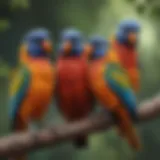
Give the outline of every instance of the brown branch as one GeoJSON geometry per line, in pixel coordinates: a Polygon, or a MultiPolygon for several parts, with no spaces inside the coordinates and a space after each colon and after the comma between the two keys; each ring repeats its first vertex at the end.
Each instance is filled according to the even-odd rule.
{"type": "MultiPolygon", "coordinates": [[[[113,126],[114,123],[112,117],[103,113],[101,113],[91,118],[85,119],[79,122],[76,122],[72,124],[67,124],[60,126],[47,128],[40,131],[33,132],[19,133],[9,136],[1,138],[0,141],[0,158],[3,157],[13,156],[28,152],[32,150],[40,148],[47,147],[51,145],[55,145],[62,142],[67,141],[72,139],[78,135],[83,134],[87,134],[108,129],[113,126]]],[[[138,111],[139,118],[140,122],[146,121],[155,118],[159,115],[160,115],[160,97],[157,96],[157,97],[140,104],[138,111]]]]}

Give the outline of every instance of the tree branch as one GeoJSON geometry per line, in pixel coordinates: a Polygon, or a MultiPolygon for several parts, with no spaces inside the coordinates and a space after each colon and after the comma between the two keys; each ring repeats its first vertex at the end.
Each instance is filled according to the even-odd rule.
{"type": "MultiPolygon", "coordinates": [[[[3,157],[13,156],[18,155],[31,151],[35,149],[46,147],[52,145],[52,146],[65,141],[71,140],[75,137],[82,134],[88,134],[108,129],[114,125],[113,119],[112,118],[109,114],[107,115],[103,113],[99,113],[101,114],[98,114],[93,117],[85,119],[81,121],[70,124],[66,124],[61,126],[47,128],[40,131],[32,132],[18,133],[8,136],[4,137],[0,139],[0,158],[3,157]]],[[[151,120],[159,115],[160,115],[160,97],[158,96],[150,100],[148,100],[140,104],[138,110],[139,122],[148,121],[146,120],[151,120]]]]}

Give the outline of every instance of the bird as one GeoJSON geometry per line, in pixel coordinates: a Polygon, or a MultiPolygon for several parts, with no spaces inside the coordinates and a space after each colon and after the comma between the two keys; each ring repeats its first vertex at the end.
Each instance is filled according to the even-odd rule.
{"type": "Polygon", "coordinates": [[[111,51],[110,46],[110,42],[108,46],[108,47],[100,53],[99,52],[98,57],[95,52],[93,52],[89,55],[92,57],[90,61],[89,78],[93,94],[99,102],[106,110],[110,112],[118,127],[118,131],[120,136],[125,138],[129,141],[128,142],[133,149],[138,150],[142,147],[141,146],[140,140],[135,129],[133,125],[133,122],[138,120],[138,117],[136,108],[137,104],[136,101],[136,97],[135,95],[128,76],[127,73],[122,65],[119,57],[115,52],[111,51]],[[105,57],[109,57],[108,59],[105,57]]]}
{"type": "MultiPolygon", "coordinates": [[[[26,51],[28,59],[24,63],[20,63],[18,67],[14,77],[10,84],[9,95],[9,101],[10,111],[9,116],[11,124],[11,132],[22,132],[28,130],[29,123],[33,121],[40,121],[43,117],[46,112],[53,97],[55,89],[55,69],[50,59],[50,55],[52,52],[52,42],[50,34],[48,30],[44,28],[37,28],[30,31],[24,36],[24,40],[27,45],[26,51]]],[[[26,159],[26,156],[21,156],[16,159],[22,160],[26,159]]]]}
{"type": "MultiPolygon", "coordinates": [[[[69,28],[62,31],[60,38],[60,45],[57,55],[58,53],[58,58],[56,64],[57,78],[56,95],[56,99],[57,105],[65,121],[69,123],[77,121],[88,117],[92,113],[94,105],[94,100],[88,81],[88,66],[87,59],[83,56],[84,48],[84,41],[83,34],[77,29],[73,28],[69,28]]],[[[88,136],[86,135],[78,135],[73,141],[73,145],[77,148],[86,148],[88,145],[88,136]]]]}
{"type": "Polygon", "coordinates": [[[140,64],[138,60],[138,56],[137,45],[139,41],[140,25],[138,21],[131,19],[126,19],[121,21],[117,28],[117,32],[116,32],[114,37],[112,40],[110,47],[110,52],[114,52],[113,53],[108,55],[107,58],[111,56],[116,52],[117,55],[120,60],[120,62],[122,66],[126,71],[128,75],[132,86],[135,92],[138,92],[140,88],[140,64]]]}

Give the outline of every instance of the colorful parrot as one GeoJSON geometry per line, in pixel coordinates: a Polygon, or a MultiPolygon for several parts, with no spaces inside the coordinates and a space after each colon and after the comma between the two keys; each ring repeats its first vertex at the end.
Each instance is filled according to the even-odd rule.
{"type": "Polygon", "coordinates": [[[90,65],[89,77],[90,83],[91,84],[94,95],[101,104],[103,106],[113,114],[113,116],[118,124],[119,134],[128,140],[129,143],[133,148],[138,150],[140,147],[140,142],[132,123],[132,120],[137,120],[136,103],[136,98],[135,96],[126,71],[123,68],[119,62],[119,57],[115,57],[117,56],[113,54],[110,58],[111,62],[108,59],[107,64],[104,60],[109,53],[106,48],[98,52],[92,52],[92,54],[90,54],[91,58],[90,65]]]}
{"type": "MultiPolygon", "coordinates": [[[[88,66],[86,58],[84,58],[83,53],[83,40],[82,33],[75,29],[66,29],[62,34],[61,39],[61,43],[59,53],[59,57],[57,61],[57,84],[56,91],[57,105],[64,118],[67,122],[72,122],[80,120],[89,116],[93,109],[94,102],[93,99],[90,88],[89,89],[88,76],[88,66]]],[[[82,148],[87,146],[88,144],[88,138],[86,135],[82,135],[74,139],[73,145],[74,144],[76,148],[82,148]]]]}
{"type": "MultiPolygon", "coordinates": [[[[26,62],[21,64],[11,84],[10,93],[10,109],[11,129],[15,132],[19,132],[27,130],[30,121],[37,121],[42,119],[44,114],[47,110],[52,98],[54,93],[55,83],[55,70],[51,62],[49,57],[52,50],[51,40],[49,33],[46,29],[34,29],[28,33],[25,37],[25,41],[27,44],[27,53],[29,58],[26,62]]],[[[23,157],[19,157],[16,159],[26,159],[23,157]]]]}
{"type": "MultiPolygon", "coordinates": [[[[138,40],[138,34],[140,30],[140,26],[139,23],[134,20],[123,20],[118,27],[118,30],[115,37],[112,42],[110,51],[108,52],[114,52],[111,54],[117,54],[119,59],[122,66],[126,70],[128,75],[131,82],[132,88],[133,86],[134,91],[138,91],[139,89],[140,78],[139,71],[140,66],[138,61],[138,57],[136,49],[136,47],[138,40]]],[[[109,57],[111,55],[110,53],[109,57]]]]}

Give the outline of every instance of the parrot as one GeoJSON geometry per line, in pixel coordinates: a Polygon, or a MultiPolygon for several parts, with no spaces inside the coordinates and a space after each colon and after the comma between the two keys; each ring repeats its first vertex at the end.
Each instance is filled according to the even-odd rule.
{"type": "Polygon", "coordinates": [[[94,52],[90,53],[90,59],[89,76],[89,80],[92,90],[93,93],[96,98],[105,109],[110,112],[114,119],[115,123],[117,123],[118,131],[119,135],[127,140],[130,146],[135,150],[139,151],[141,147],[141,143],[134,126],[133,127],[133,122],[138,120],[137,112],[136,108],[137,104],[136,96],[131,84],[128,73],[121,64],[121,61],[118,55],[110,52],[111,48],[111,44],[109,44],[109,46],[106,50],[101,50],[101,52],[94,52]],[[107,61],[106,57],[109,57],[107,61]]]}
{"type": "MultiPolygon", "coordinates": [[[[52,51],[52,41],[50,37],[50,34],[48,30],[44,28],[37,28],[30,31],[24,36],[24,40],[27,45],[26,51],[27,53],[28,59],[25,63],[21,63],[13,79],[10,84],[9,95],[9,101],[10,111],[9,116],[11,123],[11,130],[14,132],[22,132],[27,130],[31,121],[38,121],[42,119],[49,106],[54,94],[55,88],[55,69],[52,64],[50,59],[50,55],[52,51]]],[[[16,158],[19,160],[23,160],[26,159],[26,156],[16,158]]]]}
{"type": "MultiPolygon", "coordinates": [[[[115,35],[116,36],[112,39],[110,52],[114,52],[112,54],[116,53],[121,62],[122,67],[125,68],[126,71],[128,75],[132,86],[135,92],[138,92],[140,88],[140,65],[138,61],[138,55],[136,47],[138,42],[139,34],[138,34],[140,31],[140,24],[135,20],[131,19],[127,19],[122,21],[121,21],[118,27],[117,32],[115,35]]],[[[110,53],[109,57],[111,55],[110,53]]]]}
{"type": "MultiPolygon", "coordinates": [[[[57,74],[56,75],[57,79],[56,86],[56,100],[59,110],[67,123],[72,123],[70,122],[78,121],[87,117],[90,116],[91,113],[93,109],[94,103],[94,99],[88,83],[88,63],[86,58],[83,54],[84,50],[83,37],[82,32],[74,28],[68,28],[70,29],[65,29],[62,33],[60,37],[60,47],[58,53],[58,57],[56,65],[56,70],[57,74]]],[[[80,149],[88,147],[88,139],[87,135],[80,135],[73,140],[73,146],[75,146],[75,148],[80,149]]]]}

